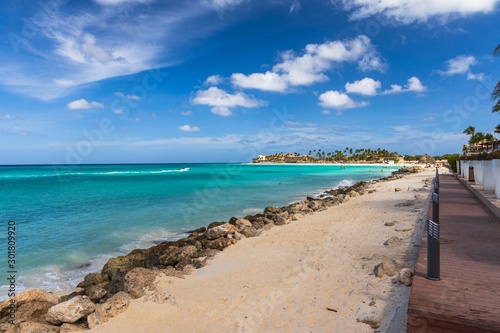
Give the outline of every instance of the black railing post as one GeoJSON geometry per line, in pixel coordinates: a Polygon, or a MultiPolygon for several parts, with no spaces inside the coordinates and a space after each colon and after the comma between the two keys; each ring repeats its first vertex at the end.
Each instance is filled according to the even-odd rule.
{"type": "Polygon", "coordinates": [[[428,220],[427,225],[427,274],[426,278],[432,280],[441,280],[440,275],[440,245],[439,210],[439,176],[437,168],[436,171],[436,175],[434,185],[434,190],[432,196],[432,220],[428,220]]]}

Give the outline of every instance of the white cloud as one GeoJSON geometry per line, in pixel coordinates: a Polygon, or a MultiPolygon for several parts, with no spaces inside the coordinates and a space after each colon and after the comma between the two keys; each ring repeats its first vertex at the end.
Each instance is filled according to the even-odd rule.
{"type": "Polygon", "coordinates": [[[446,69],[442,71],[440,70],[436,72],[444,76],[458,75],[463,74],[467,74],[467,80],[480,80],[478,81],[485,80],[484,73],[475,74],[471,72],[471,67],[477,64],[477,61],[475,57],[470,55],[460,55],[456,57],[447,61],[446,62],[446,69]]]}
{"type": "MultiPolygon", "coordinates": [[[[483,0],[467,1],[445,0],[341,0],[344,6],[344,9],[352,12],[351,18],[356,20],[366,18],[375,15],[381,15],[402,24],[408,24],[414,22],[425,22],[432,18],[437,18],[443,20],[459,16],[466,16],[479,13],[490,13],[494,11],[500,0],[483,0]]],[[[339,0],[332,0],[333,4],[339,0]]]]}
{"type": "Polygon", "coordinates": [[[414,76],[409,79],[408,80],[406,86],[405,84],[406,91],[411,92],[423,92],[427,90],[427,89],[418,78],[414,76]]]}
{"type": "Polygon", "coordinates": [[[211,75],[205,80],[204,85],[207,86],[215,86],[220,84],[225,80],[219,75],[211,75]]]}
{"type": "Polygon", "coordinates": [[[124,114],[124,110],[122,109],[116,109],[112,111],[114,112],[113,113],[117,114],[118,115],[122,115],[124,114]]]}
{"type": "Polygon", "coordinates": [[[254,73],[247,76],[241,73],[235,73],[231,76],[233,84],[239,87],[247,89],[256,89],[266,91],[285,92],[288,88],[289,84],[286,79],[282,76],[274,72],[267,71],[266,73],[254,73]]]}
{"type": "Polygon", "coordinates": [[[18,120],[22,119],[21,117],[10,114],[0,114],[0,120],[18,120]]]}
{"type": "Polygon", "coordinates": [[[95,2],[101,5],[107,6],[111,6],[122,5],[128,3],[141,3],[139,4],[149,3],[153,1],[151,0],[95,0],[95,2]]]}
{"type": "Polygon", "coordinates": [[[212,107],[211,112],[217,115],[223,116],[225,117],[230,116],[233,114],[231,110],[227,107],[221,106],[214,106],[216,107],[212,107]]]}
{"type": "Polygon", "coordinates": [[[234,7],[245,1],[246,0],[202,0],[205,5],[218,11],[220,11],[233,8],[234,7]]]}
{"type": "Polygon", "coordinates": [[[366,106],[369,103],[363,102],[356,102],[351,99],[347,94],[332,90],[330,90],[320,95],[319,98],[320,102],[319,105],[326,108],[333,108],[339,110],[366,106]]]}
{"type": "MultiPolygon", "coordinates": [[[[33,38],[22,39],[22,43],[13,43],[14,51],[24,53],[24,57],[12,57],[12,48],[0,48],[0,57],[10,61],[0,64],[0,84],[15,92],[44,100],[51,100],[62,97],[81,89],[87,84],[106,79],[148,71],[144,73],[143,83],[151,87],[164,80],[164,74],[156,68],[165,68],[179,63],[179,51],[191,46],[194,41],[211,34],[218,29],[224,22],[215,20],[212,24],[201,26],[200,18],[214,10],[205,6],[193,6],[191,2],[171,1],[153,4],[151,8],[140,5],[132,11],[129,5],[150,2],[146,0],[99,0],[99,4],[106,7],[97,9],[92,6],[68,11],[67,7],[55,4],[49,15],[38,17],[26,17],[25,22],[35,22],[37,47],[32,46],[33,38]],[[150,76],[150,72],[157,73],[150,76]]],[[[218,0],[214,4],[223,5],[218,0]]],[[[234,2],[228,1],[226,5],[234,2]]]]}
{"type": "Polygon", "coordinates": [[[67,109],[72,110],[77,110],[95,108],[99,108],[103,107],[103,104],[95,101],[89,102],[85,99],[80,99],[68,103],[66,106],[67,109]]]}
{"type": "Polygon", "coordinates": [[[190,116],[192,115],[192,111],[181,111],[180,114],[184,116],[190,116]]]}
{"type": "Polygon", "coordinates": [[[179,129],[179,130],[187,132],[196,132],[200,131],[200,128],[196,126],[184,125],[178,127],[179,129]]]}
{"type": "Polygon", "coordinates": [[[485,80],[485,76],[484,73],[472,74],[474,73],[469,72],[467,75],[467,80],[476,80],[481,81],[485,80]]]}
{"type": "Polygon", "coordinates": [[[281,54],[281,62],[275,65],[272,70],[265,73],[255,73],[248,75],[237,73],[232,75],[232,83],[241,88],[280,92],[285,92],[294,87],[311,85],[320,82],[328,81],[328,76],[324,73],[331,69],[335,64],[350,63],[357,63],[359,69],[363,71],[374,70],[382,71],[385,66],[382,60],[372,44],[369,38],[365,36],[359,36],[353,39],[331,41],[320,44],[309,44],[305,46],[304,54],[297,56],[291,51],[286,51],[281,54]]]}
{"type": "Polygon", "coordinates": [[[236,92],[233,94],[228,93],[224,90],[215,87],[211,87],[206,90],[197,91],[195,97],[191,100],[192,104],[201,105],[207,105],[212,106],[212,112],[217,115],[228,116],[232,114],[230,108],[236,107],[251,108],[267,105],[265,101],[258,100],[241,92],[236,92]]]}
{"type": "Polygon", "coordinates": [[[445,62],[447,67],[445,71],[437,71],[441,74],[447,76],[458,74],[465,74],[470,72],[470,67],[478,62],[477,61],[474,56],[460,55],[456,57],[445,62]]]}
{"type": "Polygon", "coordinates": [[[373,96],[377,94],[377,90],[381,87],[381,82],[375,80],[371,78],[365,77],[364,79],[352,82],[353,83],[346,83],[345,88],[347,93],[354,93],[363,95],[368,96],[373,96]]]}
{"type": "Polygon", "coordinates": [[[414,76],[407,80],[407,82],[404,87],[400,85],[395,84],[391,85],[391,89],[387,90],[386,90],[381,94],[395,94],[400,93],[413,92],[418,93],[427,91],[427,87],[423,85],[419,78],[418,78],[414,76]]]}
{"type": "Polygon", "coordinates": [[[121,92],[116,92],[113,94],[117,97],[121,98],[135,101],[139,101],[141,99],[140,96],[136,95],[125,94],[121,92]]]}

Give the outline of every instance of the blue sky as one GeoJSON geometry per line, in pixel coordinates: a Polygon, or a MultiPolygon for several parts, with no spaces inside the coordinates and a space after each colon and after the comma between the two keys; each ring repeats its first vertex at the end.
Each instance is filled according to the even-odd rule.
{"type": "Polygon", "coordinates": [[[282,152],[307,153],[311,149],[383,148],[403,154],[438,154],[459,152],[468,139],[462,132],[470,124],[478,131],[491,132],[500,121],[500,115],[491,113],[490,93],[500,77],[499,59],[492,56],[492,51],[499,43],[499,0],[454,1],[450,0],[198,0],[176,1],[132,0],[62,0],[18,1],[2,1],[0,12],[0,164],[199,162],[224,162],[247,161],[259,154],[282,152]]]}

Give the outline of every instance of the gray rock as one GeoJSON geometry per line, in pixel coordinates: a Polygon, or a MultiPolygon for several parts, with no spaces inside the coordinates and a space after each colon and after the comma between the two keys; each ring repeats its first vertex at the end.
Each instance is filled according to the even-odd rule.
{"type": "Polygon", "coordinates": [[[206,235],[209,240],[213,240],[219,238],[227,236],[229,234],[233,234],[239,230],[234,226],[230,224],[226,223],[222,225],[207,229],[206,234],[206,235]]]}
{"type": "Polygon", "coordinates": [[[254,228],[251,226],[249,227],[245,227],[242,229],[241,230],[241,234],[245,236],[246,237],[253,237],[258,236],[259,232],[254,228]]]}
{"type": "Polygon", "coordinates": [[[372,313],[364,313],[366,314],[362,314],[356,321],[361,322],[368,325],[373,329],[375,329],[379,328],[381,323],[381,319],[382,319],[380,314],[372,313]]]}
{"type": "Polygon", "coordinates": [[[241,219],[237,219],[234,223],[235,226],[240,230],[241,230],[246,227],[252,227],[252,223],[248,220],[243,218],[241,219]]]}
{"type": "MultiPolygon", "coordinates": [[[[161,264],[165,266],[174,266],[183,260],[195,257],[197,255],[198,251],[197,247],[193,245],[189,245],[181,247],[172,246],[167,249],[165,254],[161,255],[159,259],[161,264]]],[[[208,229],[211,230],[213,229],[208,229]]]]}
{"type": "Polygon", "coordinates": [[[52,324],[58,325],[62,323],[73,323],[91,313],[95,310],[95,305],[88,297],[84,296],[77,296],[67,301],[60,303],[50,308],[47,313],[46,317],[46,321],[52,324]]]}
{"type": "Polygon", "coordinates": [[[19,293],[13,298],[6,299],[0,303],[0,314],[1,322],[7,322],[10,317],[12,306],[11,300],[14,300],[16,308],[15,311],[16,323],[32,321],[39,319],[39,317],[42,321],[49,308],[57,304],[59,301],[58,297],[53,294],[43,290],[37,289],[31,289],[19,293]]]}
{"type": "Polygon", "coordinates": [[[399,271],[398,276],[398,280],[403,284],[407,286],[411,286],[414,274],[414,270],[409,268],[403,268],[399,271]]]}
{"type": "Polygon", "coordinates": [[[110,319],[125,311],[128,307],[130,303],[130,295],[124,292],[119,292],[108,299],[105,303],[98,305],[94,312],[87,317],[87,321],[90,329],[96,326],[106,322],[110,319]]]}
{"type": "Polygon", "coordinates": [[[92,285],[85,289],[85,295],[89,297],[89,298],[92,302],[96,303],[105,296],[106,296],[107,293],[105,289],[95,285],[92,285]]]}
{"type": "Polygon", "coordinates": [[[84,288],[88,287],[92,285],[98,285],[102,283],[109,282],[110,280],[108,275],[100,273],[90,273],[85,276],[83,281],[82,282],[78,284],[78,287],[84,288]]]}
{"type": "Polygon", "coordinates": [[[401,239],[395,236],[392,236],[383,243],[385,246],[392,247],[396,246],[400,244],[401,244],[401,239]]]}
{"type": "Polygon", "coordinates": [[[360,196],[360,195],[357,191],[351,190],[348,194],[351,198],[360,196]]]}
{"type": "Polygon", "coordinates": [[[395,260],[390,259],[386,260],[385,260],[378,264],[374,267],[374,272],[375,276],[379,277],[388,276],[393,276],[397,274],[399,269],[399,265],[395,260]]]}
{"type": "Polygon", "coordinates": [[[148,290],[153,290],[155,287],[155,280],[159,271],[136,267],[127,273],[124,279],[124,291],[129,294],[133,298],[139,298],[145,295],[148,290]]]}
{"type": "Polygon", "coordinates": [[[222,250],[227,247],[229,246],[237,243],[237,239],[220,238],[216,238],[218,239],[204,241],[205,246],[211,249],[222,250]]]}

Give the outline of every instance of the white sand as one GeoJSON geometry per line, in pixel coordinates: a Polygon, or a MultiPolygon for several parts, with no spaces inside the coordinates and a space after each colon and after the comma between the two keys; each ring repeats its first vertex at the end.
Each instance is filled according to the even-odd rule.
{"type": "Polygon", "coordinates": [[[378,332],[404,332],[410,288],[395,281],[395,277],[375,277],[372,269],[385,256],[403,261],[405,267],[414,267],[417,258],[427,210],[430,187],[423,188],[425,179],[433,178],[435,171],[427,169],[424,173],[411,175],[399,180],[371,185],[377,192],[353,198],[346,202],[280,227],[275,227],[258,237],[245,239],[219,253],[209,265],[181,279],[162,275],[158,280],[157,293],[168,295],[168,300],[161,304],[145,298],[133,300],[126,311],[102,325],[96,327],[91,332],[259,332],[374,332],[373,328],[358,320],[369,317],[379,318],[381,322],[378,332]],[[403,239],[401,243],[391,247],[382,244],[393,235],[403,239]],[[410,206],[394,207],[409,200],[415,203],[410,206]],[[385,222],[396,221],[395,226],[384,226],[385,222]],[[394,192],[397,187],[403,191],[394,192]]]}

